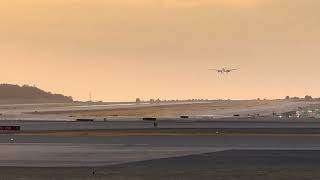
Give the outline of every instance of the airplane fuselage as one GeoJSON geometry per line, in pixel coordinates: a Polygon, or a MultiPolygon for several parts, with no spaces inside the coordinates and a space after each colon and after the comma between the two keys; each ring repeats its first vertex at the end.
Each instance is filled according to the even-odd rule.
{"type": "Polygon", "coordinates": [[[227,74],[233,71],[238,70],[236,69],[231,69],[223,68],[221,69],[210,69],[208,70],[213,70],[217,71],[217,72],[222,74],[226,73],[227,74]]]}

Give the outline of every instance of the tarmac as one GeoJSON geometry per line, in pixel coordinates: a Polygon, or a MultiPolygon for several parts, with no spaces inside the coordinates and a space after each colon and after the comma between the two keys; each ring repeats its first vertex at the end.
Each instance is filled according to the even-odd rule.
{"type": "Polygon", "coordinates": [[[120,180],[125,179],[210,179],[314,179],[320,178],[320,122],[316,119],[291,119],[255,118],[193,119],[182,119],[163,118],[158,121],[158,127],[154,127],[152,121],[145,121],[139,120],[133,121],[119,118],[120,120],[95,121],[91,122],[61,121],[50,121],[14,120],[0,121],[0,125],[16,125],[21,126],[21,132],[1,133],[0,138],[0,170],[1,178],[6,179],[104,179],[120,180]]]}
{"type": "MultiPolygon", "coordinates": [[[[259,118],[255,119],[251,118],[230,118],[222,119],[204,120],[194,119],[182,120],[177,118],[175,119],[167,119],[163,118],[157,122],[157,129],[269,129],[316,129],[320,128],[320,120],[314,119],[289,119],[285,120],[269,118],[259,118]]],[[[155,129],[153,121],[143,121],[142,119],[135,121],[126,121],[125,117],[122,119],[118,118],[120,119],[114,120],[87,122],[65,121],[41,121],[9,120],[5,121],[5,120],[0,121],[0,126],[20,126],[22,131],[45,131],[52,130],[50,131],[73,130],[102,130],[125,129],[155,129]]]]}
{"type": "Polygon", "coordinates": [[[176,136],[102,136],[64,136],[34,135],[4,134],[0,136],[0,166],[5,167],[96,167],[133,162],[148,160],[182,156],[229,150],[320,150],[320,140],[319,136],[304,136],[298,135],[282,136],[284,135],[258,136],[253,135],[247,136],[232,135],[228,136],[196,136],[192,135],[176,136]]]}
{"type": "Polygon", "coordinates": [[[93,167],[0,167],[1,179],[13,179],[36,180],[48,179],[71,180],[94,180],[98,179],[115,180],[125,180],[123,179],[138,180],[150,179],[157,180],[174,180],[178,179],[185,180],[192,180],[196,179],[209,180],[215,179],[222,180],[276,180],[276,179],[283,180],[311,180],[320,178],[320,151],[316,150],[230,150],[218,152],[199,154],[135,162],[107,166],[93,167]]]}

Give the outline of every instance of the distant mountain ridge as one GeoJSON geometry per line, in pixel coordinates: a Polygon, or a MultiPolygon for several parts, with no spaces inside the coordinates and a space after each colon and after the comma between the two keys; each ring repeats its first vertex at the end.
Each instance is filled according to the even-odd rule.
{"type": "Polygon", "coordinates": [[[23,86],[8,84],[0,84],[0,104],[11,103],[18,103],[16,104],[25,103],[64,103],[73,102],[73,98],[70,96],[65,96],[61,94],[54,94],[50,92],[47,92],[43,90],[33,86],[23,85],[23,86]]]}

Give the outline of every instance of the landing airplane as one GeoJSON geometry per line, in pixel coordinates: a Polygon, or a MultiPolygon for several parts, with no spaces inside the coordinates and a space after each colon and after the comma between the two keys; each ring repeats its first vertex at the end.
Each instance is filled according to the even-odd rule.
{"type": "Polygon", "coordinates": [[[222,74],[225,73],[227,74],[233,71],[237,70],[239,69],[231,69],[224,68],[220,69],[208,69],[211,70],[217,71],[217,72],[222,74]]]}

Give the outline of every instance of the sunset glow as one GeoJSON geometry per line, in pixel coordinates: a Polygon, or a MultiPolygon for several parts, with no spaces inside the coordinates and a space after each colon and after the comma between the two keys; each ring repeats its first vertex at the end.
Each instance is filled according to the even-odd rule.
{"type": "Polygon", "coordinates": [[[0,81],[4,83],[36,85],[46,90],[70,95],[79,100],[87,100],[91,91],[95,100],[115,101],[134,100],[137,96],[145,99],[154,98],[171,99],[206,98],[210,99],[221,98],[243,99],[258,98],[282,98],[287,95],[292,96],[303,96],[307,94],[320,97],[320,87],[318,82],[320,61],[320,25],[318,21],[320,1],[312,0],[305,1],[293,0],[182,0],[70,0],[5,0],[0,2],[0,60],[1,64],[0,81]],[[207,70],[209,68],[224,68],[240,68],[240,70],[226,77],[207,70]]]}

